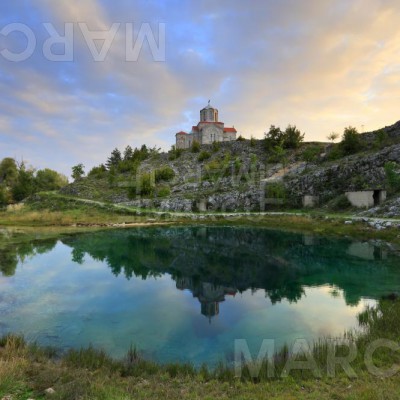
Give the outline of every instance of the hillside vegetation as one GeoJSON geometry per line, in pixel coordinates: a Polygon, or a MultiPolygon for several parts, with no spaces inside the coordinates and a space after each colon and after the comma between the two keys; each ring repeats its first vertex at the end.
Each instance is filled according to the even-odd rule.
{"type": "MultiPolygon", "coordinates": [[[[128,146],[123,153],[115,148],[106,163],[94,168],[85,176],[82,168],[72,184],[61,189],[61,193],[82,198],[115,203],[138,208],[158,209],[165,211],[261,211],[302,208],[302,195],[316,195],[321,199],[320,206],[333,210],[351,209],[343,195],[344,191],[385,188],[395,200],[400,189],[399,171],[400,157],[400,122],[394,125],[370,133],[360,134],[352,127],[346,128],[340,143],[303,143],[303,136],[296,127],[290,126],[284,131],[272,125],[263,140],[245,140],[239,136],[238,141],[199,146],[196,142],[191,149],[183,150],[173,148],[167,153],[162,153],[155,148],[149,149],[145,146],[134,150],[128,146]]],[[[339,135],[331,134],[329,138],[334,140],[339,135]]]]}

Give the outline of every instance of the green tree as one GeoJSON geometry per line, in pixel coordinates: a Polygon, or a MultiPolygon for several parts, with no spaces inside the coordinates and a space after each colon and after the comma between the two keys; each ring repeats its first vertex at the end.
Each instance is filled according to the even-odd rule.
{"type": "Polygon", "coordinates": [[[264,138],[265,148],[269,151],[273,150],[275,148],[274,147],[282,145],[283,141],[284,141],[284,137],[283,133],[280,128],[273,125],[272,124],[268,132],[264,134],[264,138]]]}
{"type": "Polygon", "coordinates": [[[23,162],[22,162],[18,170],[18,176],[17,180],[14,184],[11,189],[13,199],[18,202],[23,200],[31,195],[35,192],[35,186],[34,169],[30,168],[28,170],[23,162]]]}
{"type": "Polygon", "coordinates": [[[122,160],[121,152],[117,149],[119,148],[115,148],[111,153],[110,157],[108,158],[106,164],[108,170],[109,168],[109,171],[112,166],[114,167],[118,167],[119,164],[122,160]]]}
{"type": "Polygon", "coordinates": [[[74,180],[75,181],[79,180],[85,175],[84,168],[85,168],[83,164],[81,163],[72,167],[72,175],[71,175],[74,180]]]}
{"type": "Polygon", "coordinates": [[[18,168],[16,162],[13,158],[9,158],[7,157],[2,160],[0,164],[0,183],[5,183],[6,186],[11,186],[17,181],[18,177],[18,168]]]}
{"type": "Polygon", "coordinates": [[[361,150],[362,146],[360,138],[357,129],[354,127],[349,126],[345,128],[341,143],[340,142],[341,151],[342,149],[344,155],[348,155],[353,154],[361,150]]]}
{"type": "Polygon", "coordinates": [[[133,156],[134,153],[132,148],[129,144],[125,149],[123,155],[123,160],[126,161],[130,160],[134,157],[133,156]]]}
{"type": "Polygon", "coordinates": [[[36,186],[36,190],[41,191],[51,191],[60,189],[68,184],[68,178],[63,175],[53,170],[47,168],[42,170],[37,171],[35,181],[36,186]]]}
{"type": "Polygon", "coordinates": [[[88,174],[88,176],[93,177],[97,178],[95,179],[99,179],[102,177],[106,175],[107,169],[104,164],[100,164],[99,166],[96,166],[91,169],[88,174]]]}
{"type": "Polygon", "coordinates": [[[283,134],[283,147],[287,149],[296,149],[300,147],[300,145],[304,140],[304,136],[296,126],[288,125],[288,126],[283,134]]]}
{"type": "Polygon", "coordinates": [[[8,204],[9,202],[9,200],[7,190],[5,186],[0,184],[0,207],[2,207],[8,204]]]}

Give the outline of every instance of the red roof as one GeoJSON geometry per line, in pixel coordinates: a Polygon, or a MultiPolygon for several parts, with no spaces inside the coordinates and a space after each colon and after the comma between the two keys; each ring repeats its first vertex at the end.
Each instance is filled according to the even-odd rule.
{"type": "Polygon", "coordinates": [[[232,132],[237,133],[237,130],[236,129],[232,127],[233,128],[225,127],[224,130],[224,132],[232,132]]]}
{"type": "Polygon", "coordinates": [[[177,135],[186,135],[187,133],[183,131],[181,131],[176,134],[177,135]]]}
{"type": "Polygon", "coordinates": [[[192,129],[192,131],[198,131],[198,127],[197,126],[193,126],[192,129]]]}

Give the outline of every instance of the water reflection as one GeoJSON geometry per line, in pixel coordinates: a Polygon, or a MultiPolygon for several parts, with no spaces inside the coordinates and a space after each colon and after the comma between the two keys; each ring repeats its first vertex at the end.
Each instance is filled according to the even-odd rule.
{"type": "MultiPolygon", "coordinates": [[[[177,289],[191,291],[201,304],[201,313],[209,318],[218,315],[220,303],[228,296],[234,296],[249,289],[253,291],[262,289],[273,304],[285,299],[296,303],[304,294],[304,286],[318,286],[327,284],[343,289],[346,304],[357,305],[362,297],[377,298],[393,289],[393,284],[398,282],[397,256],[380,245],[363,242],[356,242],[346,239],[338,240],[259,229],[202,227],[198,228],[156,228],[98,232],[75,235],[62,239],[62,243],[72,248],[71,260],[76,263],[83,264],[86,254],[98,261],[106,262],[114,275],[124,274],[128,280],[135,276],[144,279],[170,274],[175,281],[177,289]]],[[[31,256],[48,252],[53,249],[57,241],[53,240],[35,241],[7,247],[0,252],[0,269],[4,276],[14,275],[18,263],[31,256]]]]}
{"type": "Polygon", "coordinates": [[[131,343],[135,343],[152,357],[162,361],[186,360],[196,362],[216,362],[232,350],[234,338],[246,338],[257,347],[263,338],[277,338],[283,343],[299,337],[315,338],[321,335],[335,335],[356,326],[356,315],[369,300],[400,290],[399,256],[385,246],[346,239],[336,240],[263,229],[202,227],[174,228],[168,227],[108,231],[71,235],[56,239],[5,246],[0,237],[0,268],[2,273],[0,303],[0,332],[20,332],[43,344],[64,347],[77,347],[92,344],[102,347],[114,355],[122,356],[131,343]]]}

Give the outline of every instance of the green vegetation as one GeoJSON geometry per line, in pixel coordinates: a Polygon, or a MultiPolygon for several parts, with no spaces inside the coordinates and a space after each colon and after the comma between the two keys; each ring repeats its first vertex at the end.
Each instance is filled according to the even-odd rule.
{"type": "Polygon", "coordinates": [[[202,151],[201,151],[198,157],[198,161],[201,162],[206,160],[210,158],[211,156],[212,155],[208,152],[204,150],[202,151]]]}
{"type": "Polygon", "coordinates": [[[191,147],[191,152],[194,153],[199,153],[201,148],[200,143],[198,141],[194,140],[191,147]]]}
{"type": "Polygon", "coordinates": [[[400,167],[397,163],[393,162],[387,162],[384,167],[389,188],[392,193],[395,193],[400,191],[400,167]]]}
{"type": "Polygon", "coordinates": [[[175,173],[173,169],[167,166],[160,168],[155,171],[155,182],[157,183],[161,181],[165,181],[166,182],[170,181],[175,177],[175,173]]]}
{"type": "Polygon", "coordinates": [[[356,153],[362,149],[362,144],[360,138],[360,137],[356,128],[350,126],[346,128],[345,128],[342,140],[340,144],[340,147],[342,151],[343,155],[348,155],[356,153]]]}
{"type": "Polygon", "coordinates": [[[27,168],[23,162],[19,164],[12,158],[4,158],[0,164],[0,207],[22,201],[27,197],[40,191],[57,190],[68,184],[67,178],[63,175],[50,169],[45,169],[36,171],[34,168],[27,168]]]}
{"type": "Polygon", "coordinates": [[[171,150],[169,152],[169,160],[171,160],[172,161],[177,159],[180,158],[180,157],[184,151],[183,149],[178,149],[174,146],[172,146],[171,150]]]}
{"type": "Polygon", "coordinates": [[[272,125],[267,133],[265,133],[264,141],[266,150],[271,151],[277,148],[277,147],[285,149],[295,149],[299,148],[301,144],[304,140],[304,135],[298,130],[296,126],[289,125],[284,132],[278,127],[272,125]]]}
{"type": "Polygon", "coordinates": [[[212,151],[215,153],[219,151],[221,147],[221,143],[219,142],[214,141],[212,144],[212,151]]]}
{"type": "Polygon", "coordinates": [[[76,181],[82,179],[85,174],[84,169],[85,168],[83,164],[81,163],[72,167],[72,173],[71,177],[76,181]]]}
{"type": "Polygon", "coordinates": [[[322,149],[320,145],[313,145],[309,146],[304,150],[302,154],[302,158],[305,162],[310,163],[315,162],[318,158],[322,151],[322,149]]]}
{"type": "Polygon", "coordinates": [[[245,141],[246,139],[241,135],[239,135],[236,140],[237,141],[245,141]]]}
{"type": "MultiPolygon", "coordinates": [[[[386,378],[369,372],[372,366],[365,361],[368,347],[377,340],[386,339],[395,344],[400,341],[400,300],[381,300],[375,308],[369,308],[358,316],[362,331],[346,333],[346,342],[323,340],[316,341],[310,351],[294,355],[285,347],[273,357],[274,365],[271,360],[261,363],[259,372],[254,375],[251,364],[244,365],[240,374],[222,364],[212,370],[204,366],[197,370],[188,364],[172,364],[160,365],[144,359],[135,347],[130,348],[123,360],[114,360],[101,350],[91,347],[79,350],[71,350],[61,355],[56,349],[41,348],[34,344],[28,344],[22,337],[9,335],[0,339],[0,397],[10,396],[17,399],[44,398],[46,389],[51,388],[55,391],[51,397],[57,399],[112,399],[135,398],[139,399],[158,398],[203,399],[225,398],[249,400],[258,399],[378,399],[398,399],[399,373],[386,378]],[[326,363],[332,351],[337,360],[349,356],[349,342],[358,349],[354,357],[348,358],[352,374],[348,375],[340,362],[331,367],[326,363]],[[309,360],[314,360],[316,369],[291,369],[288,374],[282,374],[288,365],[302,361],[309,365],[309,360]]],[[[398,353],[386,347],[378,347],[373,356],[373,364],[386,373],[399,362],[398,353]]]]}

